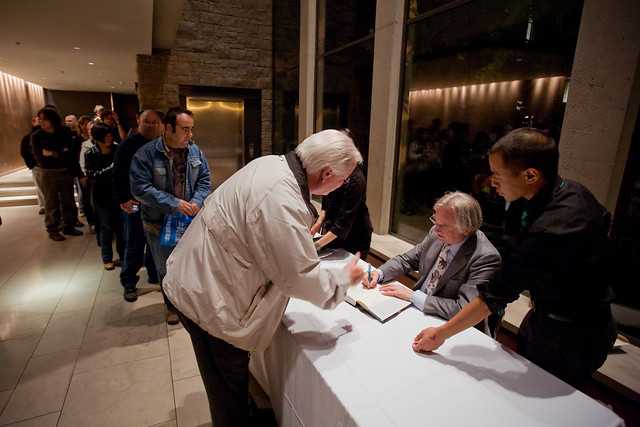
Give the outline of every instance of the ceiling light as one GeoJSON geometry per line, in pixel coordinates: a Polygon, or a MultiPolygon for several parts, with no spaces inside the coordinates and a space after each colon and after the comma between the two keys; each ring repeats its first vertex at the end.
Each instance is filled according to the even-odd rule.
{"type": "Polygon", "coordinates": [[[75,46],[77,47],[73,47],[73,50],[77,51],[81,49],[82,48],[75,46]]]}
{"type": "Polygon", "coordinates": [[[88,62],[88,65],[92,65],[92,66],[96,64],[93,62],[88,62]]]}

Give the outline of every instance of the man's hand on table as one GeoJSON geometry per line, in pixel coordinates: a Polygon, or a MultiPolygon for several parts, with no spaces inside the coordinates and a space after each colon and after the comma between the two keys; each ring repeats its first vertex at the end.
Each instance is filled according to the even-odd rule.
{"type": "Polygon", "coordinates": [[[381,285],[380,291],[383,295],[388,296],[395,297],[406,301],[410,301],[413,291],[407,287],[399,283],[393,283],[391,284],[381,285]]]}
{"type": "Polygon", "coordinates": [[[419,352],[428,352],[433,351],[440,347],[445,341],[440,335],[437,328],[429,327],[422,330],[414,339],[412,346],[414,351],[419,352]]]}

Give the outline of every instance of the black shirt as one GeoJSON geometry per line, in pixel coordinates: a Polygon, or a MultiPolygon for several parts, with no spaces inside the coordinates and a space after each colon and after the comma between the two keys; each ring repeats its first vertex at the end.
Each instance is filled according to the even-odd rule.
{"type": "Polygon", "coordinates": [[[366,204],[366,182],[362,168],[358,166],[342,186],[322,198],[322,209],[327,213],[322,228],[322,234],[332,231],[338,237],[327,247],[342,248],[353,253],[358,252],[367,253],[370,248],[372,229],[369,213],[366,204]]]}
{"type": "Polygon", "coordinates": [[[146,139],[139,133],[133,133],[126,138],[119,146],[115,157],[113,171],[113,192],[115,200],[119,204],[125,203],[134,198],[130,190],[130,182],[129,177],[132,160],[136,152],[144,145],[150,141],[146,139]]]}
{"type": "Polygon", "coordinates": [[[95,206],[108,206],[114,203],[113,194],[113,169],[114,159],[118,150],[118,146],[114,143],[110,153],[106,154],[102,153],[97,145],[88,150],[85,154],[85,165],[86,173],[92,183],[91,187],[92,195],[92,199],[95,206]]]}
{"type": "Polygon", "coordinates": [[[52,133],[48,133],[41,129],[36,130],[31,136],[31,144],[32,150],[39,167],[46,169],[68,169],[73,176],[79,176],[81,173],[78,161],[73,145],[72,134],[70,128],[62,127],[52,133]],[[45,155],[45,150],[53,154],[51,155],[45,155]]]}
{"type": "Polygon", "coordinates": [[[521,199],[512,203],[507,213],[506,231],[508,242],[503,258],[503,266],[492,283],[478,288],[482,299],[495,314],[501,312],[507,304],[517,299],[522,290],[528,290],[537,312],[551,314],[571,320],[600,322],[601,318],[610,316],[609,303],[612,299],[607,268],[609,246],[607,237],[610,215],[588,190],[579,183],[558,177],[556,181],[544,188],[530,200],[521,199]]]}

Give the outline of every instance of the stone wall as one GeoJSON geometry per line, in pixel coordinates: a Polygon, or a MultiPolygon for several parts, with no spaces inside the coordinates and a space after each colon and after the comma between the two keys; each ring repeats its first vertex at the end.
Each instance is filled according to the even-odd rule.
{"type": "Polygon", "coordinates": [[[184,5],[183,14],[178,27],[175,46],[168,51],[149,55],[139,55],[137,63],[138,81],[138,94],[141,108],[154,108],[163,110],[179,104],[180,85],[185,85],[222,88],[257,89],[261,91],[262,154],[271,154],[272,113],[272,0],[187,0],[184,5]]]}

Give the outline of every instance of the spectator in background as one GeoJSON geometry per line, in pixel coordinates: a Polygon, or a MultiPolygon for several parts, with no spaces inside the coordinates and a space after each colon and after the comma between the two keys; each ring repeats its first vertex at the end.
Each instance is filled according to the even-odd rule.
{"type": "MultiPolygon", "coordinates": [[[[314,243],[318,249],[324,247],[344,249],[354,254],[360,252],[362,258],[365,259],[370,249],[372,231],[373,231],[368,209],[366,205],[366,179],[362,168],[362,164],[358,164],[342,186],[322,197],[322,208],[319,216],[311,230],[312,236],[320,230],[322,237],[314,243]]],[[[351,134],[348,130],[342,131],[352,139],[351,134]]]]}
{"type": "Polygon", "coordinates": [[[40,180],[45,198],[45,225],[50,238],[55,241],[65,240],[64,236],[60,233],[61,229],[64,234],[74,236],[82,235],[82,232],[75,228],[77,217],[77,209],[75,205],[73,191],[73,177],[79,175],[79,166],[74,155],[70,130],[62,125],[62,121],[59,115],[55,110],[44,108],[38,112],[41,127],[31,135],[31,144],[34,156],[40,169],[40,180]]]}
{"type": "Polygon", "coordinates": [[[90,183],[88,177],[86,176],[85,159],[86,152],[95,145],[91,138],[91,129],[94,123],[89,116],[83,115],[78,120],[78,130],[82,140],[79,158],[81,173],[79,180],[81,191],[81,206],[91,232],[96,232],[96,217],[91,204],[91,196],[90,183]]]}
{"type": "MultiPolygon", "coordinates": [[[[80,134],[79,129],[78,119],[76,115],[72,113],[65,116],[64,120],[65,126],[71,130],[72,140],[72,147],[74,155],[79,165],[82,144],[83,140],[80,134]]],[[[75,192],[78,197],[77,201],[81,210],[83,210],[82,195],[82,189],[79,181],[84,175],[80,167],[74,169],[79,172],[77,176],[74,177],[74,184],[75,192]]],[[[82,227],[85,225],[77,218],[76,223],[76,227],[82,227]]]]}
{"type": "Polygon", "coordinates": [[[124,227],[124,237],[125,245],[122,269],[120,277],[124,292],[124,299],[129,302],[133,302],[137,300],[136,286],[139,280],[138,272],[142,266],[146,266],[149,283],[158,283],[159,281],[152,254],[146,239],[139,207],[139,202],[131,195],[129,174],[133,157],[140,148],[149,142],[161,136],[163,128],[162,119],[164,115],[160,112],[152,110],[145,110],[139,115],[137,131],[133,133],[120,144],[114,160],[113,185],[113,192],[115,200],[122,212],[122,219],[124,227]]]}
{"type": "Polygon", "coordinates": [[[119,260],[114,261],[112,243],[115,236],[117,254],[123,259],[123,246],[122,229],[119,208],[113,197],[113,164],[118,145],[115,144],[109,127],[102,123],[96,123],[91,130],[92,137],[96,144],[85,154],[85,165],[87,175],[91,181],[91,198],[95,212],[99,218],[99,228],[102,257],[105,270],[112,270],[119,264],[119,260]]]}
{"type": "Polygon", "coordinates": [[[126,132],[122,126],[119,120],[118,116],[115,112],[108,110],[104,110],[102,117],[102,122],[106,125],[110,127],[110,131],[112,134],[114,142],[118,143],[126,138],[126,132]]]}
{"type": "Polygon", "coordinates": [[[94,108],[94,115],[95,113],[93,120],[95,122],[102,122],[102,119],[105,108],[103,105],[97,104],[94,108]]]}
{"type": "MultiPolygon", "coordinates": [[[[152,252],[161,283],[166,273],[166,262],[174,247],[160,245],[160,233],[167,216],[179,213],[193,218],[202,206],[211,189],[211,181],[207,160],[201,150],[192,141],[194,123],[192,111],[177,107],[169,110],[164,118],[165,131],[164,135],[148,143],[138,150],[133,159],[130,172],[131,193],[141,204],[141,214],[146,237],[152,252]]],[[[176,325],[179,321],[176,311],[162,290],[167,308],[167,323],[176,325]]]]}
{"type": "Polygon", "coordinates": [[[39,180],[39,168],[36,159],[35,159],[31,145],[31,136],[35,131],[39,129],[39,119],[37,115],[34,115],[31,121],[32,127],[30,132],[22,138],[20,151],[25,164],[31,171],[35,185],[39,206],[39,214],[42,215],[45,213],[45,207],[44,197],[39,180]]]}

